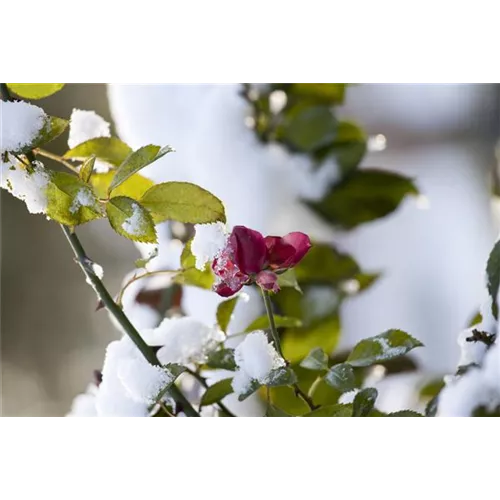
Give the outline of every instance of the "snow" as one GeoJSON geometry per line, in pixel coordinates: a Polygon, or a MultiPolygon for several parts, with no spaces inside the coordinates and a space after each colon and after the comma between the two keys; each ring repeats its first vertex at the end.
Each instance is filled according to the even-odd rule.
{"type": "Polygon", "coordinates": [[[0,186],[4,189],[8,190],[13,196],[25,202],[29,212],[34,214],[45,213],[47,209],[47,200],[46,191],[50,178],[48,173],[44,168],[42,163],[37,161],[33,163],[33,173],[28,172],[24,165],[14,158],[10,157],[10,161],[5,162],[0,159],[1,170],[0,172],[1,182],[0,186]]]}
{"type": "Polygon", "coordinates": [[[157,353],[158,358],[162,364],[172,363],[187,364],[193,363],[200,364],[204,363],[208,354],[219,346],[226,336],[216,327],[211,328],[197,320],[189,317],[181,317],[179,318],[165,318],[157,328],[143,332],[144,339],[152,346],[161,346],[157,353]]]}
{"type": "Polygon", "coordinates": [[[7,151],[16,152],[32,144],[34,140],[47,122],[48,118],[44,111],[39,107],[23,101],[14,101],[10,102],[0,101],[0,153],[7,151]]]}
{"type": "Polygon", "coordinates": [[[82,143],[94,138],[103,137],[110,137],[110,124],[93,111],[73,109],[70,119],[68,144],[69,148],[73,148],[82,143]]]}
{"type": "Polygon", "coordinates": [[[94,262],[93,261],[91,265],[94,273],[101,281],[104,275],[104,271],[102,267],[98,264],[94,262]]]}
{"type": "Polygon", "coordinates": [[[86,392],[75,397],[72,404],[70,412],[65,416],[70,417],[97,417],[96,403],[96,396],[98,392],[98,387],[94,384],[89,384],[86,390],[86,392]]]}
{"type": "Polygon", "coordinates": [[[73,214],[79,211],[81,207],[94,207],[96,203],[95,197],[90,189],[86,188],[81,188],[77,193],[70,206],[69,211],[73,214]]]}
{"type": "Polygon", "coordinates": [[[136,203],[132,203],[132,209],[133,211],[131,216],[126,219],[122,224],[122,229],[127,233],[133,236],[140,236],[144,235],[145,231],[145,227],[147,223],[143,209],[136,203]]]}
{"type": "Polygon", "coordinates": [[[102,374],[102,381],[96,396],[96,408],[98,417],[145,417],[149,415],[149,407],[154,401],[165,385],[172,381],[172,375],[162,368],[153,366],[146,361],[143,356],[126,336],[121,339],[110,343],[107,349],[102,374]]]}
{"type": "Polygon", "coordinates": [[[225,246],[228,238],[226,226],[220,222],[209,224],[203,224],[195,225],[195,234],[191,246],[192,253],[196,259],[196,268],[203,271],[207,263],[213,261],[220,253],[225,246]]]}
{"type": "MultiPolygon", "coordinates": [[[[70,119],[68,145],[71,149],[82,143],[94,138],[105,137],[110,137],[110,124],[93,111],[73,109],[70,119]]],[[[101,160],[96,160],[94,167],[94,171],[98,173],[106,173],[109,169],[109,165],[101,160]]]]}
{"type": "Polygon", "coordinates": [[[458,338],[458,343],[461,349],[461,354],[458,366],[465,366],[473,363],[478,365],[482,363],[485,354],[487,350],[487,345],[483,342],[479,341],[473,342],[466,340],[473,335],[473,331],[477,329],[477,326],[475,326],[461,332],[458,338]]]}
{"type": "Polygon", "coordinates": [[[265,333],[259,330],[251,333],[241,342],[235,350],[235,361],[238,367],[232,382],[233,389],[238,394],[244,394],[250,385],[255,380],[262,384],[265,384],[271,372],[276,369],[285,366],[285,361],[278,354],[273,345],[269,342],[265,333]]]}

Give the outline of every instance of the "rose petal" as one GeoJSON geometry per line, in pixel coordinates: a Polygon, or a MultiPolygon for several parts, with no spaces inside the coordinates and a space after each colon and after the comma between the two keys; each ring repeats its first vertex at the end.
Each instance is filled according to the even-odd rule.
{"type": "Polygon", "coordinates": [[[230,236],[228,246],[232,249],[235,263],[244,274],[251,274],[260,272],[265,264],[266,256],[266,245],[263,236],[258,232],[242,226],[235,226],[230,236]]]}
{"type": "Polygon", "coordinates": [[[278,277],[274,272],[270,271],[261,271],[256,278],[256,282],[262,289],[276,293],[281,289],[277,283],[278,277]]]}
{"type": "Polygon", "coordinates": [[[268,266],[274,269],[286,268],[290,266],[289,263],[293,261],[296,251],[293,246],[285,242],[282,238],[274,236],[268,236],[265,238],[265,242],[267,249],[267,260],[268,266]]]}
{"type": "Polygon", "coordinates": [[[288,267],[292,267],[296,265],[305,255],[311,247],[311,243],[309,237],[305,234],[301,232],[293,232],[286,235],[282,238],[284,242],[294,247],[296,253],[288,264],[288,267]]]}
{"type": "Polygon", "coordinates": [[[239,284],[236,288],[232,288],[227,284],[223,282],[218,283],[214,284],[213,290],[219,295],[223,297],[229,297],[233,295],[239,291],[243,286],[243,283],[239,284]]]}

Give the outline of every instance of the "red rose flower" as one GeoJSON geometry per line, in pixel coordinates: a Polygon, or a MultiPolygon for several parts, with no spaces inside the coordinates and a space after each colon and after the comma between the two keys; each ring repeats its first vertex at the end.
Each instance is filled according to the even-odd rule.
{"type": "Polygon", "coordinates": [[[235,226],[229,238],[226,246],[218,257],[213,261],[212,268],[217,279],[213,289],[221,296],[228,297],[240,290],[244,285],[256,283],[265,290],[275,292],[279,291],[278,278],[277,274],[295,266],[305,255],[311,246],[308,235],[298,232],[290,233],[283,237],[269,236],[265,238],[258,232],[242,226],[235,226]]]}

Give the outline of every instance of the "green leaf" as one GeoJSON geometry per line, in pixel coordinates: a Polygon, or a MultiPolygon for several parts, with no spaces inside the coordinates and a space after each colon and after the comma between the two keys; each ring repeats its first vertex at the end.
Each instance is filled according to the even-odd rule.
{"type": "Polygon", "coordinates": [[[314,244],[309,251],[295,269],[297,279],[302,283],[331,283],[336,284],[342,281],[352,278],[358,274],[360,270],[358,265],[354,259],[349,255],[338,252],[334,247],[324,244],[314,244]]]}
{"type": "Polygon", "coordinates": [[[277,418],[286,417],[291,417],[293,416],[289,414],[274,405],[270,404],[269,404],[266,410],[265,418],[266,417],[273,417],[277,418]]]}
{"type": "Polygon", "coordinates": [[[330,105],[341,104],[344,100],[346,84],[342,83],[294,83],[290,85],[288,92],[302,99],[321,104],[326,104],[330,105]]]}
{"type": "Polygon", "coordinates": [[[277,283],[280,288],[289,287],[293,288],[302,294],[302,291],[298,283],[295,271],[292,267],[283,273],[278,275],[277,283]]]}
{"type": "Polygon", "coordinates": [[[331,315],[314,322],[312,325],[306,328],[286,330],[282,340],[282,348],[284,353],[284,357],[292,363],[299,363],[314,347],[321,347],[325,352],[330,353],[334,350],[338,342],[340,334],[340,327],[338,315],[331,315]]]}
{"type": "Polygon", "coordinates": [[[296,107],[290,111],[282,129],[279,134],[290,145],[294,148],[306,152],[311,152],[327,145],[334,139],[337,132],[337,122],[330,109],[326,106],[301,106],[296,107]]]}
{"type": "Polygon", "coordinates": [[[88,183],[92,174],[94,168],[96,157],[92,156],[87,159],[83,163],[80,168],[79,175],[80,178],[83,182],[88,183]]]}
{"type": "Polygon", "coordinates": [[[360,367],[364,367],[389,360],[404,355],[415,348],[423,346],[422,343],[403,331],[393,329],[373,337],[365,339],[358,343],[348,357],[347,361],[351,366],[360,367]]]}
{"type": "Polygon", "coordinates": [[[425,399],[430,399],[438,395],[442,389],[445,385],[443,377],[439,377],[428,382],[420,389],[419,393],[419,397],[425,399]]]}
{"type": "MultiPolygon", "coordinates": [[[[288,328],[296,328],[301,327],[302,323],[299,319],[295,318],[279,316],[280,315],[274,315],[275,324],[277,328],[283,327],[288,328]]],[[[270,328],[269,319],[267,315],[263,315],[254,320],[245,330],[245,332],[251,332],[257,330],[265,330],[270,328]]]]}
{"type": "Polygon", "coordinates": [[[245,400],[257,391],[261,386],[261,385],[257,380],[253,380],[244,393],[239,395],[238,397],[238,401],[240,401],[240,402],[245,400]]]}
{"type": "Polygon", "coordinates": [[[233,393],[232,382],[232,378],[227,378],[219,381],[207,388],[201,399],[200,406],[206,406],[211,405],[220,401],[229,394],[233,393]]]}
{"type": "Polygon", "coordinates": [[[329,222],[346,229],[351,229],[363,223],[386,216],[395,210],[406,195],[417,195],[418,191],[413,182],[408,178],[396,173],[373,169],[365,169],[354,172],[342,182],[334,186],[324,199],[318,202],[308,202],[309,206],[329,222]]]}
{"type": "MultiPolygon", "coordinates": [[[[154,185],[153,181],[144,177],[139,174],[135,174],[128,179],[114,191],[114,196],[126,196],[135,200],[140,200],[143,194],[154,185]]],[[[108,196],[108,192],[109,186],[114,176],[114,172],[109,172],[105,173],[95,173],[91,176],[90,181],[98,197],[105,200],[108,196]]]]}
{"type": "Polygon", "coordinates": [[[352,417],[352,405],[336,404],[334,405],[328,405],[303,415],[303,417],[352,417]]]}
{"type": "Polygon", "coordinates": [[[103,217],[104,213],[91,188],[76,176],[63,172],[58,172],[52,171],[50,175],[50,180],[46,192],[48,205],[47,208],[47,216],[60,223],[70,226],[80,225],[89,221],[103,217]]]}
{"type": "Polygon", "coordinates": [[[308,355],[301,361],[300,366],[309,370],[319,371],[328,370],[328,355],[324,352],[322,348],[316,347],[310,351],[308,355]]]}
{"type": "Polygon", "coordinates": [[[376,399],[378,395],[378,391],[373,388],[366,388],[357,393],[354,399],[353,404],[353,417],[364,417],[369,416],[369,413],[373,410],[376,399]]]}
{"type": "Polygon", "coordinates": [[[239,297],[237,296],[233,298],[222,302],[218,306],[216,314],[217,322],[221,330],[225,333],[227,333],[227,329],[230,322],[231,318],[239,297]]]}
{"type": "Polygon", "coordinates": [[[194,184],[183,182],[168,182],[155,185],[148,190],[142,198],[142,204],[151,211],[156,222],[161,222],[167,220],[174,220],[185,223],[199,224],[210,223],[220,221],[225,223],[226,219],[224,206],[220,200],[208,191],[194,184]]]}
{"type": "Polygon", "coordinates": [[[106,212],[110,223],[113,229],[119,234],[131,240],[149,243],[156,243],[157,241],[155,226],[151,216],[147,210],[136,201],[130,198],[122,196],[118,196],[110,199],[106,206],[106,212]]]}
{"type": "Polygon", "coordinates": [[[354,372],[352,367],[345,363],[341,363],[343,364],[338,364],[332,367],[325,376],[324,379],[328,384],[343,393],[351,391],[356,388],[356,381],[354,372]]]}
{"type": "Polygon", "coordinates": [[[75,159],[82,160],[93,155],[99,159],[114,166],[119,166],[128,156],[132,150],[127,144],[115,137],[101,137],[99,138],[91,139],[82,143],[71,149],[64,154],[64,159],[75,159]]]}
{"type": "Polygon", "coordinates": [[[498,319],[498,309],[497,300],[500,283],[500,239],[494,246],[489,256],[486,267],[487,281],[487,286],[489,294],[492,300],[492,312],[495,318],[498,319]]]}
{"type": "Polygon", "coordinates": [[[13,92],[17,95],[23,98],[28,99],[41,99],[49,96],[59,91],[64,87],[65,83],[8,83],[7,86],[9,90],[13,92]]]}
{"type": "Polygon", "coordinates": [[[366,152],[367,146],[367,139],[366,135],[362,129],[354,123],[347,121],[342,121],[338,123],[337,134],[334,140],[322,153],[326,156],[330,155],[334,156],[344,175],[345,175],[355,170],[362,160],[366,152]]]}
{"type": "Polygon", "coordinates": [[[111,192],[134,174],[143,168],[154,162],[174,150],[169,146],[163,147],[152,145],[147,145],[135,151],[131,152],[119,166],[109,187],[109,192],[111,192]]]}
{"type": "Polygon", "coordinates": [[[403,411],[392,412],[394,413],[390,413],[386,416],[391,417],[423,417],[423,415],[415,411],[409,410],[401,410],[403,411]]]}
{"type": "Polygon", "coordinates": [[[207,366],[214,369],[222,369],[230,371],[235,371],[237,367],[234,356],[234,349],[228,348],[223,348],[216,351],[211,352],[208,356],[206,363],[207,366]]]}
{"type": "Polygon", "coordinates": [[[381,273],[357,273],[352,279],[356,280],[359,284],[359,288],[358,293],[367,289],[373,285],[377,281],[381,275],[381,273]]]}
{"type": "Polygon", "coordinates": [[[480,311],[478,311],[471,319],[468,324],[468,328],[469,328],[478,324],[483,320],[481,319],[483,319],[480,311]]]}
{"type": "Polygon", "coordinates": [[[205,289],[212,289],[214,281],[214,276],[208,264],[203,272],[195,267],[195,258],[192,253],[191,248],[192,239],[185,244],[181,257],[181,266],[183,270],[174,277],[174,281],[178,284],[196,286],[205,289]]]}
{"type": "Polygon", "coordinates": [[[289,367],[281,367],[271,371],[266,380],[265,384],[267,387],[290,386],[297,382],[297,378],[293,370],[289,367]]]}
{"type": "MultiPolygon", "coordinates": [[[[170,363],[161,367],[166,371],[172,376],[171,380],[165,385],[162,388],[157,395],[155,399],[158,403],[166,394],[170,388],[174,384],[176,379],[183,373],[187,370],[184,366],[174,363],[170,363]]],[[[151,405],[150,410],[155,406],[151,405]]]]}
{"type": "Polygon", "coordinates": [[[155,246],[151,252],[144,258],[140,258],[136,260],[135,261],[135,267],[140,268],[146,268],[147,264],[157,257],[159,252],[158,246],[155,246]]]}

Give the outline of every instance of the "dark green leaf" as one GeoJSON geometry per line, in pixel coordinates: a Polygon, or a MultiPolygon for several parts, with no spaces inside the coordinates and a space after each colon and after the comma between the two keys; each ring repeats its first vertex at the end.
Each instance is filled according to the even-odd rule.
{"type": "MultiPolygon", "coordinates": [[[[119,166],[127,157],[132,151],[130,147],[116,137],[101,137],[99,138],[91,139],[80,144],[65,153],[63,158],[70,159],[77,159],[82,160],[93,155],[103,161],[115,166],[119,166]]],[[[111,173],[111,177],[113,177],[114,173],[111,173]]]]}
{"type": "Polygon", "coordinates": [[[157,241],[155,226],[151,216],[147,210],[136,201],[130,198],[122,196],[118,196],[110,199],[106,206],[106,212],[110,223],[113,229],[119,234],[131,240],[148,243],[156,243],[157,241]]]}
{"type": "Polygon", "coordinates": [[[94,167],[96,159],[96,156],[92,156],[87,159],[83,163],[80,168],[79,175],[80,178],[83,182],[88,183],[91,177],[94,167]]]}
{"type": "Polygon", "coordinates": [[[310,351],[308,355],[301,361],[300,366],[307,369],[312,370],[319,371],[328,370],[328,355],[324,352],[322,348],[316,347],[310,351]]]}
{"type": "Polygon", "coordinates": [[[403,411],[392,412],[394,413],[390,413],[386,416],[391,417],[423,417],[423,415],[415,411],[409,410],[401,410],[403,411]]]}
{"type": "Polygon", "coordinates": [[[135,151],[131,152],[119,166],[109,187],[109,192],[111,192],[138,171],[161,158],[173,150],[170,146],[163,147],[152,145],[147,145],[135,151]]]}
{"type": "Polygon", "coordinates": [[[342,83],[294,83],[290,85],[288,92],[302,99],[303,99],[320,104],[334,105],[343,103],[344,99],[346,84],[342,83]]]}
{"type": "Polygon", "coordinates": [[[422,387],[419,392],[419,396],[422,398],[432,398],[438,395],[444,386],[444,381],[443,377],[439,377],[439,378],[431,380],[422,387]]]}
{"type": "Polygon", "coordinates": [[[324,378],[327,383],[338,390],[343,393],[351,391],[356,388],[356,382],[354,372],[352,367],[345,363],[344,363],[333,366],[327,373],[324,378]]]}
{"type": "Polygon", "coordinates": [[[238,300],[238,296],[228,300],[226,300],[220,303],[217,309],[216,316],[218,325],[223,332],[226,333],[229,324],[234,310],[238,300]]]}
{"type": "Polygon", "coordinates": [[[330,353],[334,350],[338,342],[340,334],[339,317],[335,314],[321,319],[306,328],[296,329],[290,329],[285,332],[282,342],[282,347],[286,359],[293,363],[299,363],[314,347],[321,347],[325,352],[330,353]]]}
{"type": "Polygon", "coordinates": [[[352,279],[356,280],[359,284],[359,288],[358,293],[367,289],[373,285],[378,279],[382,275],[379,273],[360,273],[355,275],[352,279]]]}
{"type": "Polygon", "coordinates": [[[268,417],[275,417],[279,418],[284,417],[291,417],[293,416],[289,414],[277,407],[271,404],[270,403],[267,408],[265,416],[268,417]]]}
{"type": "MultiPolygon", "coordinates": [[[[302,325],[301,321],[297,318],[285,317],[277,315],[274,315],[274,319],[276,327],[279,328],[283,327],[288,328],[297,328],[302,325]]],[[[245,332],[251,332],[257,330],[262,330],[269,329],[270,325],[269,320],[267,315],[263,315],[254,320],[245,330],[245,332]]]]}
{"type": "Polygon", "coordinates": [[[289,367],[282,367],[271,371],[271,372],[267,378],[265,385],[269,387],[288,386],[295,384],[297,382],[297,378],[293,370],[289,367]]]}
{"type": "Polygon", "coordinates": [[[406,195],[418,195],[418,190],[410,179],[396,173],[373,169],[364,169],[355,172],[339,184],[335,185],[322,201],[308,203],[312,208],[329,222],[346,229],[350,229],[360,224],[386,216],[395,210],[406,195]]]}
{"type": "Polygon", "coordinates": [[[227,378],[219,381],[207,388],[201,399],[200,406],[206,406],[211,405],[220,401],[229,394],[233,393],[232,382],[232,378],[227,378]]]}
{"type": "Polygon", "coordinates": [[[52,219],[62,224],[73,226],[79,225],[89,221],[103,217],[104,213],[91,188],[76,176],[63,172],[56,172],[52,171],[50,175],[50,181],[46,190],[48,204],[47,209],[47,215],[52,219]]]}
{"type": "Polygon", "coordinates": [[[194,184],[183,182],[167,182],[155,185],[148,190],[142,198],[142,203],[151,211],[156,222],[161,222],[167,220],[175,220],[185,223],[199,224],[210,223],[219,221],[226,222],[225,210],[221,201],[208,191],[194,184]]]}
{"type": "Polygon", "coordinates": [[[368,388],[362,390],[357,393],[354,399],[353,404],[353,417],[366,417],[374,407],[375,402],[378,395],[377,389],[372,388],[368,388]]]}
{"type": "Polygon", "coordinates": [[[244,393],[239,395],[238,397],[238,401],[240,401],[240,402],[245,400],[257,391],[261,386],[261,385],[257,380],[253,380],[244,393]]]}
{"type": "Polygon", "coordinates": [[[70,123],[66,120],[56,117],[47,116],[46,120],[43,126],[30,144],[28,144],[19,150],[13,153],[26,153],[36,148],[43,146],[61,135],[70,123]]]}
{"type": "Polygon", "coordinates": [[[323,407],[303,415],[303,417],[352,417],[352,405],[336,404],[323,407]]]}
{"type": "Polygon", "coordinates": [[[306,282],[331,283],[335,284],[341,281],[352,278],[358,274],[360,270],[358,265],[354,259],[348,255],[338,252],[334,247],[324,244],[314,244],[307,254],[295,269],[297,278],[301,283],[306,282]]]}
{"type": "Polygon", "coordinates": [[[347,360],[350,365],[358,367],[370,366],[370,365],[389,360],[404,355],[414,348],[423,346],[423,344],[408,334],[400,330],[388,330],[388,331],[373,337],[365,339],[358,343],[354,348],[347,360]]]}
{"type": "Polygon", "coordinates": [[[49,96],[57,92],[63,88],[65,84],[63,83],[8,83],[7,86],[9,90],[13,92],[17,95],[23,98],[28,99],[41,99],[49,96]]]}
{"type": "Polygon", "coordinates": [[[284,140],[293,147],[301,151],[310,152],[327,145],[334,139],[337,131],[337,121],[328,107],[324,106],[299,106],[290,111],[289,115],[280,133],[284,140]]]}
{"type": "Polygon", "coordinates": [[[500,240],[494,246],[489,256],[486,267],[487,281],[487,286],[489,294],[492,300],[492,312],[495,318],[498,319],[498,309],[497,300],[500,284],[500,240]]]}
{"type": "Polygon", "coordinates": [[[438,407],[438,401],[439,395],[436,396],[430,400],[425,409],[425,416],[428,417],[435,417],[437,413],[438,407]]]}
{"type": "Polygon", "coordinates": [[[228,348],[224,348],[210,353],[207,360],[206,365],[211,368],[216,369],[222,369],[231,371],[235,371],[237,367],[234,356],[234,349],[228,348]]]}

